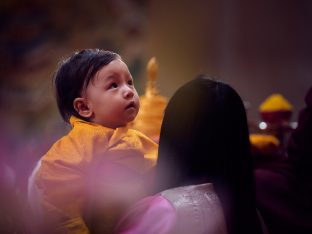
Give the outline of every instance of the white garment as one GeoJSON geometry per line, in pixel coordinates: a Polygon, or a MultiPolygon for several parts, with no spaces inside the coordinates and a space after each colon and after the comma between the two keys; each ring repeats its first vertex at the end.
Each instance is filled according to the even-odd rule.
{"type": "MultiPolygon", "coordinates": [[[[166,190],[156,195],[147,197],[132,206],[120,221],[115,230],[115,234],[227,234],[226,224],[222,207],[219,199],[211,183],[205,183],[207,184],[194,185],[179,187],[166,190]]],[[[259,219],[261,223],[263,234],[269,234],[259,212],[257,210],[259,219]]]]}
{"type": "Polygon", "coordinates": [[[213,188],[213,184],[204,184],[187,186],[169,189],[153,196],[147,197],[132,206],[120,221],[115,230],[115,233],[120,234],[227,234],[226,226],[222,208],[218,197],[213,188]]]}
{"type": "Polygon", "coordinates": [[[176,210],[177,218],[175,227],[171,233],[178,234],[225,234],[227,233],[224,215],[223,210],[221,206],[220,201],[211,183],[206,183],[208,184],[193,185],[175,188],[171,189],[161,192],[162,196],[167,199],[176,210]]]}

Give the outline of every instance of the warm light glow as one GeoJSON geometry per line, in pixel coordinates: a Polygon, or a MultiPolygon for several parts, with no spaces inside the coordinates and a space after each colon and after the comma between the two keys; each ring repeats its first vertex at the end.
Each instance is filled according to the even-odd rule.
{"type": "Polygon", "coordinates": [[[296,122],[290,122],[290,126],[292,129],[296,129],[298,125],[298,123],[296,122]]]}
{"type": "Polygon", "coordinates": [[[267,124],[264,122],[260,122],[259,124],[259,128],[263,130],[267,128],[267,124]]]}

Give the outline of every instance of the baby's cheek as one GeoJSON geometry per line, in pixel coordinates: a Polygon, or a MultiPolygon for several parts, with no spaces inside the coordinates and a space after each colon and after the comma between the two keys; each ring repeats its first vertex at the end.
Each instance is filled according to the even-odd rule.
{"type": "Polygon", "coordinates": [[[138,111],[140,108],[140,100],[138,96],[136,98],[137,105],[138,109],[137,107],[138,111]]]}

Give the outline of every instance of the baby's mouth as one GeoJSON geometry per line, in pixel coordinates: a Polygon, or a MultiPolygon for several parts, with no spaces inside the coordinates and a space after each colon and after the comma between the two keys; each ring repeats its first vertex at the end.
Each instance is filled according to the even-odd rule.
{"type": "Polygon", "coordinates": [[[135,102],[130,102],[126,107],[126,109],[135,108],[136,108],[135,102]]]}

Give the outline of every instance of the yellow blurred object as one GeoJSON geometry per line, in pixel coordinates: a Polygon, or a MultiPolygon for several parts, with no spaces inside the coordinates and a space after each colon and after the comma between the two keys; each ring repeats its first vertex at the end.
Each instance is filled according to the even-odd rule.
{"type": "Polygon", "coordinates": [[[280,143],[280,141],[275,136],[266,134],[250,134],[250,139],[251,147],[253,155],[263,155],[261,156],[269,155],[277,155],[279,151],[280,143]]]}
{"type": "Polygon", "coordinates": [[[272,94],[260,105],[259,109],[262,120],[268,123],[274,124],[277,125],[282,125],[286,123],[290,120],[292,113],[292,105],[280,94],[272,94]]]}
{"type": "Polygon", "coordinates": [[[156,82],[158,70],[158,65],[155,57],[152,57],[149,61],[147,65],[147,69],[148,79],[146,88],[145,93],[146,96],[153,96],[158,94],[158,91],[156,87],[156,82]]]}
{"type": "Polygon", "coordinates": [[[157,142],[159,138],[161,125],[162,123],[164,111],[168,101],[166,97],[159,95],[159,93],[156,86],[156,82],[158,70],[158,65],[155,57],[152,57],[149,61],[147,65],[147,74],[148,78],[146,87],[144,95],[140,97],[140,102],[141,106],[138,115],[134,121],[132,127],[133,128],[142,132],[157,142]]]}
{"type": "Polygon", "coordinates": [[[274,136],[273,135],[261,134],[250,134],[250,141],[253,146],[257,146],[258,148],[262,148],[270,144],[277,146],[281,145],[280,144],[279,140],[274,136]]]}
{"type": "Polygon", "coordinates": [[[272,94],[260,105],[259,110],[260,112],[264,112],[281,111],[292,111],[292,105],[280,94],[272,94]]]}

